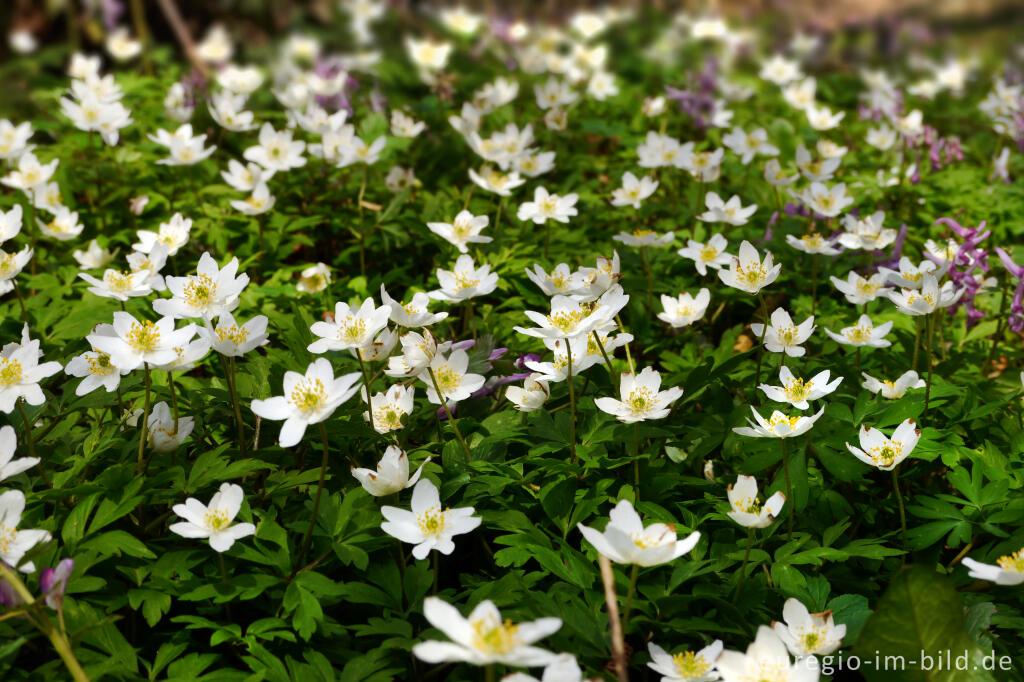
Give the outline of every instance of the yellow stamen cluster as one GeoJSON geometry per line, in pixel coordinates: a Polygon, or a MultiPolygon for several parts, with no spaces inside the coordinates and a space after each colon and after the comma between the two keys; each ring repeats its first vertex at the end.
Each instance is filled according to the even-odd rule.
{"type": "Polygon", "coordinates": [[[90,373],[96,375],[105,375],[116,371],[110,361],[110,355],[100,352],[94,352],[86,356],[86,360],[88,367],[90,373]]]}
{"type": "Polygon", "coordinates": [[[461,290],[472,288],[479,284],[479,279],[474,279],[465,273],[455,273],[454,276],[457,288],[461,290]]]}
{"type": "Polygon", "coordinates": [[[870,279],[858,278],[855,286],[858,293],[862,296],[872,296],[877,292],[881,285],[879,283],[873,282],[870,279]]]}
{"type": "Polygon", "coordinates": [[[871,336],[872,328],[864,326],[857,326],[846,329],[844,333],[848,339],[852,342],[860,344],[867,342],[871,336]]]}
{"type": "Polygon", "coordinates": [[[790,346],[797,345],[799,336],[797,327],[791,326],[782,326],[777,328],[776,329],[776,334],[783,345],[790,346]]]}
{"type": "Polygon", "coordinates": [[[651,390],[645,387],[636,387],[631,390],[628,398],[626,404],[633,413],[637,415],[642,415],[647,413],[651,408],[654,401],[654,396],[651,390]]]}
{"type": "Polygon", "coordinates": [[[393,405],[388,405],[377,409],[373,412],[374,424],[379,430],[385,430],[389,431],[401,428],[401,418],[405,413],[393,405]]]}
{"type": "Polygon", "coordinates": [[[184,299],[191,307],[202,309],[208,306],[213,300],[216,289],[214,281],[208,275],[196,275],[190,277],[184,288],[184,299]]]}
{"type": "Polygon", "coordinates": [[[348,316],[339,326],[337,334],[339,339],[351,344],[360,343],[363,339],[366,332],[366,324],[365,320],[359,317],[348,316]]]}
{"type": "Polygon", "coordinates": [[[550,324],[561,331],[567,333],[575,330],[579,323],[590,314],[590,309],[581,307],[574,311],[561,311],[548,316],[547,318],[550,324]]]}
{"type": "Polygon", "coordinates": [[[755,497],[756,498],[743,498],[735,501],[733,504],[734,509],[739,512],[743,512],[755,515],[759,515],[761,511],[762,506],[759,498],[755,497]]]}
{"type": "Polygon", "coordinates": [[[229,326],[225,325],[221,325],[216,328],[215,332],[219,341],[222,342],[229,341],[236,345],[241,345],[248,339],[249,333],[245,328],[234,325],[229,326]]]}
{"type": "Polygon", "coordinates": [[[129,345],[138,352],[151,352],[155,349],[160,339],[160,333],[155,323],[148,321],[142,322],[134,322],[131,329],[128,333],[126,339],[129,345]]]}
{"type": "Polygon", "coordinates": [[[639,239],[652,235],[658,234],[654,231],[645,229],[638,229],[633,232],[633,236],[639,239]]]}
{"type": "Polygon", "coordinates": [[[761,263],[754,261],[744,264],[737,260],[735,262],[735,271],[738,280],[752,287],[757,285],[765,279],[767,275],[767,270],[761,263]]]}
{"type": "Polygon", "coordinates": [[[13,274],[16,269],[16,265],[15,258],[16,254],[0,251],[0,277],[7,279],[13,274]]]}
{"type": "Polygon", "coordinates": [[[801,237],[801,240],[807,248],[819,248],[824,245],[824,241],[821,235],[817,233],[813,233],[801,237]]]}
{"type": "Polygon", "coordinates": [[[16,529],[5,524],[0,523],[0,554],[7,554],[16,539],[18,534],[16,529]]]}
{"type": "Polygon", "coordinates": [[[869,454],[873,461],[878,465],[891,466],[898,456],[902,454],[902,444],[888,440],[882,445],[871,448],[869,454]]]}
{"type": "Polygon", "coordinates": [[[230,522],[225,511],[217,509],[209,509],[204,518],[204,522],[207,527],[213,530],[218,531],[222,530],[228,526],[230,522]]]}
{"type": "Polygon", "coordinates": [[[417,519],[419,528],[425,536],[432,537],[439,537],[446,525],[446,517],[444,512],[437,506],[433,506],[421,513],[417,519]]]}
{"type": "Polygon", "coordinates": [[[319,410],[326,403],[327,397],[326,391],[322,382],[320,379],[302,379],[293,388],[287,400],[301,411],[308,415],[319,410]]]}
{"type": "Polygon", "coordinates": [[[825,638],[825,632],[824,628],[811,628],[810,631],[800,633],[800,640],[806,653],[814,652],[823,642],[825,638]]]}
{"type": "Polygon", "coordinates": [[[474,620],[469,623],[473,629],[473,645],[477,650],[490,654],[507,654],[520,645],[521,640],[518,634],[518,626],[507,620],[503,623],[494,622],[492,618],[474,620]]]}
{"type": "Polygon", "coordinates": [[[131,278],[134,273],[130,272],[119,272],[112,270],[107,270],[104,275],[104,282],[110,291],[115,292],[124,292],[130,290],[132,286],[131,278]]]}
{"type": "Polygon", "coordinates": [[[557,291],[563,291],[569,287],[564,273],[552,271],[552,273],[547,275],[546,278],[554,287],[557,291]]]}
{"type": "Polygon", "coordinates": [[[557,209],[558,197],[557,195],[549,195],[549,196],[541,200],[538,205],[544,213],[549,215],[554,213],[557,209]]]}
{"type": "Polygon", "coordinates": [[[785,388],[787,397],[793,401],[798,401],[806,399],[813,387],[813,381],[809,381],[805,383],[801,378],[795,378],[786,384],[785,388]]]}
{"type": "Polygon", "coordinates": [[[795,430],[798,422],[800,418],[799,415],[795,416],[788,416],[780,412],[775,412],[768,421],[768,426],[773,432],[777,426],[784,423],[788,425],[790,429],[795,430]]]}
{"type": "Polygon", "coordinates": [[[679,676],[687,679],[698,678],[707,673],[710,667],[710,663],[704,659],[703,655],[697,654],[691,651],[687,651],[673,656],[673,662],[675,669],[679,676]]]}
{"type": "Polygon", "coordinates": [[[1013,554],[1001,557],[996,561],[1002,570],[1014,573],[1024,573],[1024,547],[1013,554]]]}
{"type": "Polygon", "coordinates": [[[448,394],[457,389],[461,381],[461,377],[454,369],[447,365],[441,366],[441,368],[434,370],[436,381],[443,394],[448,394]]]}
{"type": "Polygon", "coordinates": [[[7,358],[0,358],[0,385],[10,386],[19,382],[23,379],[23,370],[20,361],[7,358]]]}

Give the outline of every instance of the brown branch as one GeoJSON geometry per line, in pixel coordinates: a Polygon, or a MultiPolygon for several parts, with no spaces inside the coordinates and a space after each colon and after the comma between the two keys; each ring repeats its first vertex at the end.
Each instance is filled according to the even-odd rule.
{"type": "Polygon", "coordinates": [[[196,69],[200,71],[204,77],[209,78],[209,70],[207,66],[197,55],[193,41],[188,29],[184,22],[180,13],[173,0],[157,0],[166,20],[170,25],[186,56],[196,69]]]}
{"type": "Polygon", "coordinates": [[[599,555],[599,562],[607,606],[611,634],[612,656],[612,663],[619,682],[628,682],[628,677],[625,645],[618,610],[618,604],[614,586],[614,576],[611,561],[606,557],[599,555]]]}

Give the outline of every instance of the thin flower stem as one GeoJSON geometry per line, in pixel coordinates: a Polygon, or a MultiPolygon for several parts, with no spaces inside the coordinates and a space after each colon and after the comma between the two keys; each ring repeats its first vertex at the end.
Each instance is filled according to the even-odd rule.
{"type": "MultiPolygon", "coordinates": [[[[226,566],[223,552],[218,552],[219,561],[222,581],[225,586],[229,584],[226,566]]],[[[233,621],[231,612],[230,601],[224,603],[225,615],[228,621],[233,621]]]]}
{"type": "Polygon", "coordinates": [[[749,526],[748,531],[747,545],[743,561],[741,567],[738,584],[732,600],[733,605],[737,603],[741,592],[745,577],[745,570],[748,563],[753,544],[754,534],[754,528],[749,526]]]}
{"type": "Polygon", "coordinates": [[[171,370],[167,370],[167,379],[171,397],[172,407],[172,414],[174,422],[172,429],[172,435],[177,435],[179,414],[177,397],[173,377],[173,373],[171,370]]]}
{"type": "Polygon", "coordinates": [[[635,593],[638,578],[639,568],[639,564],[633,564],[631,569],[630,582],[623,611],[622,629],[625,633],[628,629],[633,598],[635,593]]]}
{"type": "Polygon", "coordinates": [[[246,443],[244,433],[244,423],[241,412],[239,399],[236,382],[236,370],[234,357],[226,358],[220,355],[222,364],[224,368],[234,412],[238,435],[240,455],[244,458],[247,454],[246,443]]]}
{"type": "Polygon", "coordinates": [[[436,393],[448,418],[449,421],[466,457],[467,462],[471,460],[471,456],[470,451],[457,425],[457,423],[448,406],[445,397],[440,388],[435,375],[433,368],[428,365],[427,369],[436,393]]]}
{"type": "Polygon", "coordinates": [[[494,223],[493,227],[493,231],[494,239],[498,239],[500,236],[500,220],[502,216],[502,212],[505,198],[503,195],[499,200],[494,223]]]}
{"type": "Polygon", "coordinates": [[[495,669],[493,664],[488,664],[485,668],[485,682],[494,682],[496,678],[495,675],[495,669]]]}
{"type": "Polygon", "coordinates": [[[989,352],[985,360],[980,369],[983,376],[990,366],[994,358],[998,344],[1003,335],[1005,330],[1004,326],[1006,305],[1008,298],[1008,280],[1004,277],[1002,281],[1002,292],[996,331],[992,337],[992,344],[989,352]]]}
{"type": "Polygon", "coordinates": [[[611,376],[614,386],[618,386],[620,382],[619,373],[614,368],[601,340],[600,335],[595,329],[592,333],[611,376]]]}
{"type": "MultiPolygon", "coordinates": [[[[624,346],[630,373],[634,372],[634,364],[631,355],[629,347],[629,343],[625,343],[624,346]]],[[[617,315],[615,319],[620,329],[625,329],[625,328],[622,322],[621,315],[617,315]]]]}
{"type": "Polygon", "coordinates": [[[815,316],[816,311],[817,291],[819,258],[818,254],[812,254],[812,305],[811,316],[815,316]]]}
{"type": "Polygon", "coordinates": [[[22,320],[25,325],[29,324],[26,307],[25,306],[22,293],[15,277],[11,280],[21,311],[22,320]]]}
{"type": "Polygon", "coordinates": [[[759,348],[754,388],[755,392],[760,382],[761,366],[764,354],[764,341],[766,337],[769,320],[766,301],[762,293],[758,292],[758,297],[761,304],[763,316],[763,327],[761,337],[759,341],[760,348],[759,348]]]}
{"type": "Polygon", "coordinates": [[[572,357],[570,340],[565,338],[568,365],[567,374],[567,378],[570,401],[570,451],[572,464],[575,464],[577,460],[576,447],[576,420],[575,393],[573,384],[572,363],[572,357]]]}
{"type": "Polygon", "coordinates": [[[145,473],[145,466],[144,451],[148,433],[148,420],[150,408],[151,375],[148,362],[144,362],[145,388],[144,410],[139,425],[140,431],[139,436],[137,460],[138,470],[140,474],[145,473]]]}
{"type": "MultiPolygon", "coordinates": [[[[31,458],[39,459],[36,455],[34,440],[32,434],[33,427],[23,407],[21,399],[16,399],[15,404],[25,425],[25,436],[31,458]]],[[[40,459],[35,468],[37,469],[45,484],[52,489],[52,484],[45,472],[42,466],[42,460],[40,459]]]]}
{"type": "Polygon", "coordinates": [[[364,164],[361,184],[357,200],[357,204],[359,217],[359,238],[360,260],[360,274],[365,277],[366,271],[365,244],[366,236],[364,232],[364,223],[363,200],[367,183],[369,166],[364,164]]]}
{"type": "Polygon", "coordinates": [[[789,464],[788,450],[786,444],[786,438],[780,438],[782,456],[786,487],[786,505],[789,511],[788,518],[788,522],[787,541],[792,539],[792,535],[794,522],[794,499],[792,493],[792,488],[789,464]]]}
{"type": "Polygon", "coordinates": [[[917,366],[920,346],[921,328],[921,316],[915,316],[915,338],[911,369],[915,372],[917,366]]]}
{"type": "Polygon", "coordinates": [[[928,412],[932,382],[933,348],[933,332],[934,324],[932,315],[928,315],[926,320],[927,328],[926,334],[927,340],[927,350],[926,361],[928,366],[926,388],[924,414],[928,412]]]}
{"type": "Polygon", "coordinates": [[[898,466],[891,470],[894,493],[897,499],[900,515],[902,539],[902,548],[905,552],[907,548],[907,530],[905,509],[901,491],[899,486],[898,475],[898,466]]]}
{"type": "Polygon", "coordinates": [[[294,577],[302,563],[309,546],[318,515],[319,507],[327,470],[329,465],[329,447],[325,423],[322,421],[318,423],[322,446],[322,458],[319,476],[311,518],[303,538],[291,576],[294,577]]]}
{"type": "Polygon", "coordinates": [[[649,247],[645,246],[641,248],[642,261],[648,284],[647,293],[648,307],[653,315],[656,311],[654,310],[653,293],[653,277],[649,251],[649,247]]]}
{"type": "Polygon", "coordinates": [[[634,422],[633,465],[635,502],[639,502],[640,473],[639,470],[639,422],[634,422]]]}
{"type": "Polygon", "coordinates": [[[432,557],[433,579],[432,594],[436,596],[438,592],[439,584],[439,553],[435,551],[431,553],[432,557]]]}

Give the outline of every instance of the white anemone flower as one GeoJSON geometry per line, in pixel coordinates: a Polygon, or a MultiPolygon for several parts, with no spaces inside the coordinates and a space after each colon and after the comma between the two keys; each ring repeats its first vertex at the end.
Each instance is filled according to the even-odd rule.
{"type": "Polygon", "coordinates": [[[610,520],[604,531],[600,532],[581,523],[576,525],[587,541],[602,555],[616,563],[649,567],[675,560],[692,550],[702,535],[696,531],[678,540],[675,527],[671,524],[655,523],[644,527],[642,520],[629,500],[620,500],[610,514],[610,520]]]}
{"type": "Polygon", "coordinates": [[[227,551],[237,540],[254,534],[257,528],[251,523],[232,523],[240,509],[245,495],[238,484],[222,483],[217,493],[215,493],[209,505],[203,505],[197,498],[188,498],[184,504],[175,505],[172,511],[186,521],[169,525],[169,530],[184,537],[191,538],[208,538],[210,546],[214,551],[221,552],[227,551]]]}
{"type": "Polygon", "coordinates": [[[829,382],[830,370],[825,370],[806,381],[796,377],[788,367],[784,365],[779,370],[780,387],[762,384],[757,387],[763,391],[768,398],[776,402],[785,402],[800,410],[808,409],[810,401],[819,399],[835,391],[844,378],[838,376],[834,381],[829,382]]]}
{"type": "Polygon", "coordinates": [[[835,652],[841,644],[847,629],[845,624],[835,625],[831,610],[820,613],[810,613],[808,608],[798,599],[788,598],[783,607],[783,623],[773,622],[772,627],[792,655],[798,658],[816,655],[823,656],[835,652]]]}
{"type": "Polygon", "coordinates": [[[902,398],[909,389],[925,388],[926,382],[913,370],[909,370],[893,381],[877,379],[863,372],[864,381],[861,387],[873,393],[879,393],[885,398],[891,400],[902,398]]]}
{"type": "Polygon", "coordinates": [[[390,506],[383,506],[380,511],[386,520],[380,525],[383,531],[403,542],[415,545],[412,551],[413,557],[418,560],[425,559],[434,548],[442,554],[449,555],[455,550],[454,536],[471,532],[481,524],[482,518],[474,515],[474,507],[452,508],[442,509],[438,489],[430,480],[424,479],[416,483],[412,493],[411,510],[405,510],[390,506]]]}
{"type": "Polygon", "coordinates": [[[770,497],[762,504],[758,495],[758,484],[753,476],[739,475],[734,485],[728,486],[727,493],[730,509],[727,515],[740,525],[749,528],[763,528],[771,525],[778,516],[786,501],[785,495],[781,492],[777,492],[770,497]]]}
{"type": "Polygon", "coordinates": [[[921,432],[912,418],[907,418],[894,431],[891,438],[887,437],[878,429],[864,425],[859,432],[859,448],[846,442],[847,447],[852,454],[865,463],[884,471],[890,471],[900,464],[915,448],[920,438],[921,432]]]}
{"type": "Polygon", "coordinates": [[[424,599],[424,614],[429,623],[449,637],[451,642],[429,640],[414,645],[412,651],[416,657],[428,663],[464,662],[483,667],[495,663],[519,667],[538,667],[548,665],[556,658],[556,654],[532,645],[537,641],[556,632],[563,624],[560,618],[551,617],[515,624],[503,618],[495,605],[490,600],[479,603],[465,619],[455,607],[434,596],[424,599]]]}
{"type": "Polygon", "coordinates": [[[755,408],[751,407],[755,421],[748,419],[748,427],[736,427],[732,429],[736,434],[752,437],[789,438],[797,437],[809,431],[825,411],[825,406],[812,416],[805,416],[801,415],[789,416],[778,410],[774,411],[769,419],[765,419],[755,408]]]}
{"type": "Polygon", "coordinates": [[[649,668],[662,675],[661,682],[714,682],[721,679],[715,669],[715,663],[723,648],[722,640],[716,640],[707,646],[696,652],[689,650],[673,655],[668,654],[665,650],[652,642],[648,642],[648,648],[652,661],[647,664],[649,668]]]}
{"type": "Polygon", "coordinates": [[[360,483],[367,492],[376,497],[392,495],[415,485],[420,478],[423,468],[432,458],[428,457],[415,472],[411,477],[409,473],[409,461],[405,452],[396,446],[391,445],[386,450],[375,470],[364,468],[352,468],[351,473],[360,483]]]}
{"type": "Polygon", "coordinates": [[[349,373],[335,379],[330,362],[324,358],[319,358],[309,365],[304,375],[293,371],[286,372],[283,379],[284,395],[261,400],[253,400],[251,406],[254,413],[263,418],[278,421],[283,420],[279,442],[282,447],[291,447],[299,442],[310,424],[320,423],[330,417],[339,406],[356,394],[362,376],[360,372],[349,373]]]}
{"type": "Polygon", "coordinates": [[[647,366],[638,375],[631,372],[623,372],[620,376],[620,401],[610,397],[597,398],[594,403],[602,411],[617,417],[619,421],[630,423],[667,417],[671,409],[670,405],[682,396],[683,389],[676,386],[661,392],[661,374],[647,366]]]}

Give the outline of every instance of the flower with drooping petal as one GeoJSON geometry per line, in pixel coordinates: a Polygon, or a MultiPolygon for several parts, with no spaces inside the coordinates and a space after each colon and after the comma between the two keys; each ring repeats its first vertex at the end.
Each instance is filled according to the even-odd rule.
{"type": "Polygon", "coordinates": [[[25,505],[25,497],[23,492],[15,489],[6,491],[0,495],[0,561],[25,573],[31,573],[35,571],[35,565],[30,561],[18,566],[25,554],[39,543],[47,542],[51,539],[51,535],[48,531],[35,529],[17,530],[25,505]]]}
{"type": "Polygon", "coordinates": [[[657,317],[674,328],[682,328],[692,324],[704,316],[710,301],[710,295],[707,288],[701,288],[695,297],[686,292],[682,292],[675,298],[662,294],[660,298],[664,312],[658,313],[657,317]]]}
{"type": "Polygon", "coordinates": [[[733,256],[729,270],[722,269],[718,271],[719,278],[727,285],[755,295],[763,288],[774,282],[777,278],[781,269],[781,264],[773,264],[773,258],[771,252],[766,252],[763,262],[754,245],[747,241],[743,241],[740,246],[738,258],[733,256]]]}
{"type": "Polygon", "coordinates": [[[921,289],[925,275],[931,275],[937,279],[943,276],[953,264],[952,260],[945,260],[941,266],[930,260],[924,260],[917,267],[905,256],[899,259],[898,270],[894,270],[886,267],[879,267],[878,272],[885,277],[887,283],[906,289],[921,289]]]}
{"type": "Polygon", "coordinates": [[[721,678],[715,668],[715,663],[723,648],[722,640],[716,640],[709,645],[696,652],[689,650],[671,656],[663,649],[652,642],[648,642],[648,648],[652,661],[647,664],[649,668],[662,675],[661,682],[714,682],[721,678]]]}
{"type": "Polygon", "coordinates": [[[964,558],[961,563],[969,569],[969,577],[989,581],[999,585],[1018,585],[1024,583],[1024,548],[1013,553],[999,558],[994,565],[982,563],[970,558],[964,558]]]}
{"type": "Polygon", "coordinates": [[[947,307],[956,303],[964,293],[965,289],[955,290],[953,281],[948,281],[940,288],[935,277],[929,273],[924,275],[921,280],[920,289],[901,289],[897,291],[887,291],[888,297],[896,306],[899,311],[906,314],[916,316],[927,315],[942,307],[947,307]]]}
{"type": "MultiPolygon", "coordinates": [[[[382,434],[388,433],[403,427],[402,419],[411,414],[413,410],[415,393],[415,386],[407,387],[400,383],[392,386],[385,392],[380,392],[370,397],[370,412],[363,412],[363,418],[370,422],[375,431],[382,434]]],[[[366,391],[364,387],[363,391],[364,399],[366,391]]]]}
{"type": "Polygon", "coordinates": [[[831,654],[839,648],[847,629],[845,624],[836,625],[833,621],[832,611],[811,614],[807,607],[798,599],[788,598],[783,607],[783,623],[773,621],[772,628],[792,655],[799,658],[816,655],[821,656],[831,654]]]}
{"type": "Polygon", "coordinates": [[[533,643],[557,631],[562,625],[561,619],[553,617],[515,624],[508,620],[503,620],[499,611],[491,601],[483,601],[474,608],[468,619],[463,617],[456,608],[437,597],[430,596],[424,600],[424,614],[429,623],[453,640],[449,642],[430,640],[414,645],[412,651],[416,657],[428,663],[464,662],[480,666],[496,663],[519,667],[538,667],[548,665],[557,656],[549,651],[532,646],[533,643]]]}
{"type": "Polygon", "coordinates": [[[595,398],[595,405],[602,411],[617,417],[619,421],[629,423],[667,417],[670,411],[670,405],[683,395],[683,388],[673,387],[664,391],[660,391],[661,381],[660,373],[647,366],[638,374],[623,372],[620,377],[620,400],[608,397],[595,398]]]}
{"type": "Polygon", "coordinates": [[[408,332],[400,337],[403,353],[398,356],[389,357],[389,364],[385,374],[392,377],[402,377],[417,376],[424,371],[438,351],[438,344],[436,339],[430,331],[424,328],[422,335],[415,332],[408,332]]]}
{"type": "Polygon", "coordinates": [[[96,269],[103,268],[112,261],[119,251],[119,249],[109,250],[101,246],[96,239],[92,239],[85,251],[76,249],[72,253],[73,258],[77,261],[82,269],[96,269]]]}
{"type": "Polygon", "coordinates": [[[491,237],[484,236],[480,233],[489,224],[489,217],[485,215],[475,216],[467,210],[462,210],[451,223],[437,222],[426,223],[429,229],[440,236],[458,249],[460,253],[464,254],[468,253],[467,243],[488,243],[492,241],[491,237]]]}
{"type": "Polygon", "coordinates": [[[260,182],[253,190],[249,197],[242,200],[231,200],[229,203],[234,209],[245,215],[255,216],[265,213],[274,207],[276,199],[270,192],[266,183],[260,182]]]}
{"type": "Polygon", "coordinates": [[[816,255],[835,255],[840,253],[840,249],[835,246],[835,242],[830,239],[826,239],[816,232],[798,237],[791,235],[786,235],[786,240],[789,245],[805,253],[816,255]]]}
{"type": "Polygon", "coordinates": [[[387,324],[391,310],[390,304],[377,307],[372,297],[367,297],[358,308],[340,301],[335,304],[334,316],[332,322],[316,321],[310,328],[313,335],[319,338],[308,346],[309,351],[316,354],[352,348],[359,349],[368,345],[387,324]]]}
{"type": "Polygon", "coordinates": [[[892,343],[884,338],[892,328],[893,322],[891,321],[875,326],[867,315],[861,315],[855,326],[843,328],[838,334],[826,328],[825,332],[834,340],[842,345],[877,347],[887,347],[892,343]]]}
{"type": "Polygon", "coordinates": [[[441,508],[438,489],[430,480],[424,479],[415,484],[413,491],[410,511],[384,505],[380,510],[386,521],[380,525],[383,531],[403,542],[415,545],[412,551],[413,557],[418,560],[425,559],[433,548],[447,556],[455,550],[453,536],[468,533],[477,528],[482,521],[481,517],[473,516],[474,507],[455,508],[441,508]]]}
{"type": "Polygon", "coordinates": [[[437,313],[430,313],[427,308],[430,300],[429,295],[423,292],[418,292],[414,294],[409,304],[403,304],[399,301],[392,298],[387,292],[383,283],[381,289],[381,300],[383,305],[390,306],[390,320],[402,327],[411,328],[428,326],[448,317],[449,313],[445,312],[437,313]]]}
{"type": "Polygon", "coordinates": [[[180,417],[175,421],[171,410],[165,401],[154,404],[147,420],[148,442],[149,446],[156,452],[164,453],[176,450],[188,437],[194,429],[195,421],[191,416],[180,417]]]}
{"type": "Polygon", "coordinates": [[[426,463],[430,461],[430,456],[425,460],[410,478],[409,471],[409,462],[406,453],[396,446],[391,445],[386,450],[378,465],[376,470],[352,467],[351,473],[360,483],[365,490],[373,496],[380,497],[391,495],[417,484],[426,463]]]}
{"type": "Polygon", "coordinates": [[[786,501],[785,495],[781,492],[777,492],[773,495],[762,505],[758,496],[758,486],[755,478],[751,476],[739,475],[735,484],[728,487],[727,494],[731,510],[727,515],[740,525],[750,528],[764,528],[771,524],[779,514],[786,501]]]}
{"type": "Polygon", "coordinates": [[[197,498],[188,498],[185,503],[176,505],[172,508],[174,513],[186,521],[169,525],[170,531],[187,538],[208,538],[210,547],[218,552],[228,551],[235,541],[254,534],[256,529],[252,523],[232,523],[239,511],[244,498],[243,490],[238,484],[222,483],[217,493],[215,493],[209,505],[203,505],[197,498]]]}
{"type": "Polygon", "coordinates": [[[791,662],[786,646],[776,633],[768,625],[761,625],[754,640],[744,652],[724,650],[715,663],[724,682],[747,682],[753,680],[769,680],[773,682],[818,682],[820,675],[820,667],[799,661],[791,662]]]}
{"type": "Polygon", "coordinates": [[[810,430],[823,413],[826,407],[822,407],[814,416],[789,416],[778,410],[774,411],[769,419],[764,419],[756,409],[750,407],[756,421],[748,420],[749,427],[736,427],[732,430],[739,435],[754,437],[787,438],[797,437],[810,430]]]}
{"type": "Polygon", "coordinates": [[[124,272],[112,269],[106,269],[102,279],[98,279],[87,273],[79,273],[78,277],[92,286],[86,290],[97,296],[125,301],[132,297],[148,296],[154,291],[150,283],[151,275],[148,271],[124,272]]]}
{"type": "Polygon", "coordinates": [[[842,381],[843,377],[836,378],[833,382],[829,383],[830,371],[824,370],[807,381],[796,377],[788,367],[784,365],[779,369],[779,378],[782,386],[771,386],[763,383],[759,387],[771,401],[788,403],[801,410],[809,409],[809,401],[819,399],[833,392],[842,381]]]}
{"type": "Polygon", "coordinates": [[[729,242],[720,234],[713,234],[705,244],[688,238],[686,247],[678,250],[678,255],[693,260],[697,271],[702,275],[706,275],[708,266],[718,271],[722,266],[730,264],[735,257],[725,252],[729,242]]]}
{"type": "Polygon", "coordinates": [[[925,388],[926,384],[914,370],[908,370],[895,381],[881,380],[875,378],[863,372],[864,381],[861,387],[873,393],[880,393],[884,398],[892,400],[902,398],[909,389],[925,388]]]}
{"type": "Polygon", "coordinates": [[[610,520],[604,531],[600,532],[581,523],[576,525],[588,542],[601,554],[616,563],[631,564],[648,567],[672,561],[691,551],[700,539],[700,533],[695,531],[682,539],[677,539],[676,529],[672,524],[654,523],[645,528],[640,517],[629,500],[621,500],[610,513],[610,520]]]}
{"type": "Polygon", "coordinates": [[[44,596],[44,603],[49,607],[55,610],[61,610],[69,579],[74,569],[74,559],[66,558],[60,561],[55,568],[44,568],[40,573],[39,580],[40,590],[44,596]]]}
{"type": "Polygon", "coordinates": [[[35,457],[13,459],[17,443],[14,428],[8,424],[0,428],[0,482],[27,470],[39,463],[40,459],[35,457]]]}
{"type": "Polygon", "coordinates": [[[670,231],[664,234],[661,234],[655,231],[644,229],[638,229],[631,233],[622,232],[613,236],[612,239],[630,246],[637,247],[659,247],[669,245],[674,239],[674,232],[670,231]]]}
{"type": "Polygon", "coordinates": [[[251,406],[254,413],[263,418],[278,421],[283,420],[279,442],[282,447],[291,447],[299,442],[308,426],[326,420],[342,404],[356,394],[362,376],[360,372],[351,373],[335,378],[330,362],[324,358],[319,358],[309,365],[304,375],[289,370],[285,373],[283,383],[284,395],[261,400],[253,400],[251,406]]]}
{"type": "Polygon", "coordinates": [[[874,300],[880,296],[886,296],[888,292],[884,288],[886,278],[884,274],[876,273],[867,278],[863,277],[855,271],[850,271],[845,281],[833,276],[829,277],[835,287],[845,296],[846,300],[855,305],[862,305],[874,300]]]}
{"type": "Polygon", "coordinates": [[[568,296],[556,295],[551,299],[551,313],[547,315],[534,311],[525,311],[525,315],[539,326],[530,328],[514,327],[517,332],[538,338],[554,339],[559,338],[571,338],[596,331],[606,331],[615,324],[611,321],[628,302],[629,296],[625,295],[620,285],[614,284],[594,303],[582,303],[568,296]]]}
{"type": "Polygon", "coordinates": [[[767,142],[767,131],[763,128],[759,128],[747,133],[742,128],[734,127],[730,132],[722,137],[722,143],[735,153],[741,157],[741,164],[746,165],[758,154],[768,156],[774,156],[779,154],[780,150],[767,142]]]}
{"type": "Polygon", "coordinates": [[[750,217],[757,209],[757,205],[741,206],[739,195],[734,195],[725,203],[716,192],[709,191],[705,198],[705,203],[708,210],[697,216],[698,219],[707,222],[723,222],[733,225],[745,225],[750,217]]]}
{"type": "Polygon", "coordinates": [[[541,378],[539,374],[533,373],[524,380],[523,386],[509,386],[505,392],[506,398],[513,403],[516,409],[522,412],[530,412],[540,409],[550,396],[550,390],[547,381],[541,378]]]}
{"type": "Polygon", "coordinates": [[[505,197],[510,196],[512,190],[524,184],[526,180],[520,176],[519,172],[515,171],[508,173],[503,173],[490,166],[484,166],[479,172],[471,168],[468,172],[470,179],[477,185],[486,191],[505,197]]]}
{"type": "Polygon", "coordinates": [[[907,418],[894,431],[891,438],[887,437],[878,429],[864,425],[859,432],[859,448],[846,443],[847,447],[852,454],[865,463],[884,471],[890,471],[900,464],[906,457],[910,455],[920,439],[921,432],[912,418],[907,418]]]}

